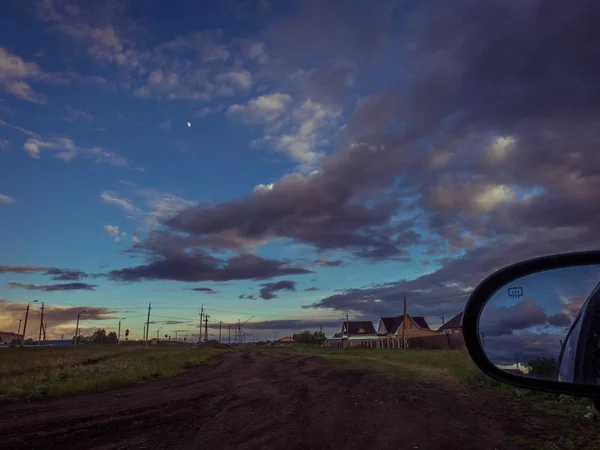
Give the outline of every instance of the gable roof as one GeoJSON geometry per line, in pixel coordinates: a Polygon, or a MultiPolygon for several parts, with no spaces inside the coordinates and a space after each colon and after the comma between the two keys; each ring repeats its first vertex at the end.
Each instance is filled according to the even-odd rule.
{"type": "MultiPolygon", "coordinates": [[[[377,334],[372,322],[370,321],[349,321],[348,323],[349,335],[375,335],[377,334]]],[[[342,333],[345,334],[346,323],[345,320],[342,324],[342,333]]]]}
{"type": "Polygon", "coordinates": [[[463,312],[461,311],[460,313],[455,316],[443,325],[437,330],[438,332],[442,331],[446,329],[451,329],[460,328],[461,326],[463,312]]]}
{"type": "MultiPolygon", "coordinates": [[[[388,334],[395,334],[402,325],[404,317],[403,315],[395,317],[382,317],[381,319],[388,334]]],[[[407,317],[415,323],[418,328],[429,330],[429,326],[423,316],[412,316],[407,313],[407,317]]]]}

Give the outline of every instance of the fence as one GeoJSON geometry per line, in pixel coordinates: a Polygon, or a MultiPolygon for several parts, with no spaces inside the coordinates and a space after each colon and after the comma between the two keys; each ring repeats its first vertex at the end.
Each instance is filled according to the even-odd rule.
{"type": "MultiPolygon", "coordinates": [[[[455,333],[455,334],[427,336],[408,338],[407,343],[408,348],[432,349],[453,350],[465,350],[466,348],[463,337],[461,333],[455,333]]],[[[329,340],[326,345],[331,348],[346,348],[353,347],[377,349],[395,349],[404,348],[403,342],[402,338],[394,337],[383,337],[378,339],[344,340],[329,340]]]]}

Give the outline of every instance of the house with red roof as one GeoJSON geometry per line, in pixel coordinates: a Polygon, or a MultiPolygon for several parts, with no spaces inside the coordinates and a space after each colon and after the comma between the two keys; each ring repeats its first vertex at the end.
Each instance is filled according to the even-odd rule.
{"type": "Polygon", "coordinates": [[[462,311],[447,322],[442,325],[437,331],[438,334],[448,334],[461,333],[461,325],[463,313],[462,311]]]}
{"type": "Polygon", "coordinates": [[[404,332],[407,339],[417,337],[436,335],[436,331],[431,330],[427,322],[423,316],[412,316],[406,313],[406,328],[404,328],[404,315],[393,317],[381,317],[378,328],[377,333],[380,337],[402,337],[404,332]]]}

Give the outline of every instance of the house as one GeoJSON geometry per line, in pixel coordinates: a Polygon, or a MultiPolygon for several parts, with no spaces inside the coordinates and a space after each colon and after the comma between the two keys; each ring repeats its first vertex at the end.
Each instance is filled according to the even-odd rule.
{"type": "Polygon", "coordinates": [[[443,325],[437,330],[437,333],[442,334],[448,334],[461,333],[462,312],[455,316],[443,325]]]}
{"type": "Polygon", "coordinates": [[[23,336],[19,334],[12,332],[6,332],[0,331],[0,345],[8,345],[12,343],[12,342],[17,343],[23,338],[23,336]]]}
{"type": "Polygon", "coordinates": [[[342,324],[342,328],[341,332],[342,336],[350,339],[357,338],[369,338],[373,339],[377,338],[377,333],[371,321],[352,321],[346,322],[345,320],[342,324]]]}
{"type": "Polygon", "coordinates": [[[278,340],[278,343],[283,344],[292,344],[295,342],[294,337],[287,336],[289,337],[283,337],[278,340]]]}
{"type": "Polygon", "coordinates": [[[412,316],[407,314],[406,326],[405,330],[403,325],[404,319],[404,315],[395,317],[381,317],[377,333],[380,336],[393,337],[402,337],[404,330],[406,338],[429,336],[438,334],[435,331],[431,330],[424,317],[422,316],[412,316]]]}

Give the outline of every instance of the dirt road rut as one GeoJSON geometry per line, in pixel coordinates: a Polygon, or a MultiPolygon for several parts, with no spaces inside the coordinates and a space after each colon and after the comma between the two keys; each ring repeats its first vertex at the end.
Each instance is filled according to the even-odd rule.
{"type": "Polygon", "coordinates": [[[516,418],[490,415],[485,403],[477,403],[434,384],[421,383],[408,386],[391,383],[376,373],[334,370],[322,358],[302,355],[266,356],[258,352],[236,352],[219,357],[203,366],[176,377],[125,389],[0,407],[0,447],[4,449],[213,449],[375,449],[515,449],[509,436],[530,425],[516,418]]]}

